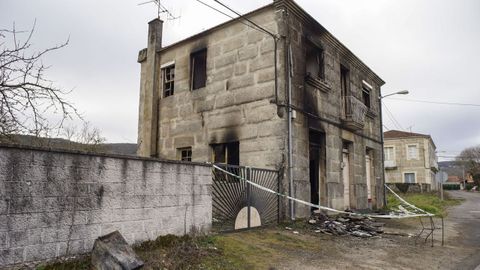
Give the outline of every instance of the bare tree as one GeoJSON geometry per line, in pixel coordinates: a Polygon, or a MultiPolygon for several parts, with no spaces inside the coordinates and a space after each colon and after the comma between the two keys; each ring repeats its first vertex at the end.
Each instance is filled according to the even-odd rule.
{"type": "Polygon", "coordinates": [[[458,163],[463,165],[469,174],[470,173],[473,177],[474,179],[476,184],[479,185],[480,183],[480,146],[476,146],[474,147],[470,147],[463,150],[457,158],[458,163]]]}
{"type": "Polygon", "coordinates": [[[48,130],[61,127],[67,118],[80,117],[77,111],[65,97],[69,92],[55,87],[52,82],[44,77],[45,72],[49,67],[43,64],[42,59],[46,54],[64,47],[68,44],[68,40],[61,44],[38,51],[33,50],[31,41],[35,28],[35,22],[30,31],[17,31],[14,24],[11,29],[0,29],[0,135],[7,135],[13,133],[31,134],[37,136],[48,130]],[[53,124],[46,119],[51,115],[60,115],[58,122],[53,124]]]}
{"type": "Polygon", "coordinates": [[[61,136],[62,135],[68,140],[70,144],[69,149],[83,150],[93,152],[105,152],[106,150],[103,144],[107,141],[101,134],[99,129],[91,126],[89,122],[84,122],[80,130],[75,127],[71,126],[62,128],[61,136]]]}

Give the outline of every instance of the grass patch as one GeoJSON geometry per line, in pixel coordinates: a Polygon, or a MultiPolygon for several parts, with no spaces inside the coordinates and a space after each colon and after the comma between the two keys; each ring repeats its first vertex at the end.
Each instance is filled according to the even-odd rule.
{"type": "MultiPolygon", "coordinates": [[[[234,233],[205,236],[187,236],[179,237],[171,235],[162,236],[153,241],[148,241],[134,247],[135,252],[145,263],[144,269],[185,269],[238,270],[257,269],[271,269],[281,261],[287,259],[288,255],[295,251],[316,252],[320,249],[320,243],[303,240],[299,237],[282,230],[268,229],[258,229],[234,233]]],[[[60,270],[73,269],[84,270],[91,269],[90,257],[84,257],[73,261],[52,263],[48,265],[39,266],[37,270],[60,270]]]]}
{"type": "Polygon", "coordinates": [[[45,265],[41,265],[37,267],[37,270],[86,270],[90,270],[91,269],[90,256],[86,256],[77,259],[64,262],[56,262],[49,264],[45,265]]]}
{"type": "MultiPolygon", "coordinates": [[[[460,204],[462,200],[458,199],[451,199],[446,193],[443,201],[440,199],[436,193],[407,193],[405,194],[399,195],[408,202],[414,205],[423,210],[441,217],[445,217],[447,214],[447,207],[454,206],[460,204]]],[[[388,193],[387,198],[387,209],[390,210],[396,209],[402,203],[393,195],[388,193]]]]}
{"type": "Polygon", "coordinates": [[[302,250],[306,252],[310,251],[314,252],[320,250],[320,244],[305,241],[296,236],[276,230],[266,229],[259,229],[250,231],[215,236],[212,240],[222,253],[221,257],[212,258],[215,260],[208,260],[204,262],[205,269],[272,269],[281,261],[287,259],[288,254],[292,252],[302,250]]]}

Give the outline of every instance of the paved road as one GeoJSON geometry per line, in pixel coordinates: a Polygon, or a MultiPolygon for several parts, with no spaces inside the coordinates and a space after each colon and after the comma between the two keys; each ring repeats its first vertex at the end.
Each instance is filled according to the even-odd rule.
{"type": "Polygon", "coordinates": [[[461,198],[466,199],[464,203],[451,209],[447,218],[448,222],[452,222],[458,227],[456,228],[459,233],[458,244],[464,247],[479,251],[467,258],[463,269],[471,269],[480,270],[480,193],[475,193],[460,191],[449,191],[450,195],[457,198],[461,198]]]}

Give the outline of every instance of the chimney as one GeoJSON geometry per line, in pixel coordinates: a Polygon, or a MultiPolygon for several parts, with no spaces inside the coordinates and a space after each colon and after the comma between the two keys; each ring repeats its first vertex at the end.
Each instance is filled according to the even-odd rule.
{"type": "Polygon", "coordinates": [[[158,104],[158,90],[160,83],[160,57],[158,53],[162,47],[163,20],[155,19],[149,22],[147,47],[139,52],[138,61],[141,65],[140,99],[139,108],[138,137],[138,146],[137,155],[147,157],[158,157],[157,147],[158,121],[158,115],[159,111],[158,104]]]}

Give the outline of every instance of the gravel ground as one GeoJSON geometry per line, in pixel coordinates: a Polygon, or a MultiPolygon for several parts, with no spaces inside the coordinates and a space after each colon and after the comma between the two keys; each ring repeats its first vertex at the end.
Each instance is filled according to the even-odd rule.
{"type": "MultiPolygon", "coordinates": [[[[475,269],[480,263],[480,210],[480,193],[454,192],[452,196],[464,198],[464,203],[449,210],[449,215],[445,221],[445,246],[441,247],[441,229],[435,232],[434,248],[429,240],[426,244],[421,238],[415,245],[415,237],[385,234],[379,237],[363,239],[350,236],[340,237],[336,236],[320,235],[305,231],[297,235],[306,241],[319,241],[324,248],[320,250],[304,250],[288,254],[288,258],[279,264],[275,269],[460,269],[464,270],[475,269]]],[[[405,235],[418,233],[422,227],[418,218],[398,221],[387,221],[385,227],[386,233],[397,233],[405,235]]],[[[435,221],[437,226],[441,226],[441,219],[435,221]]]]}

